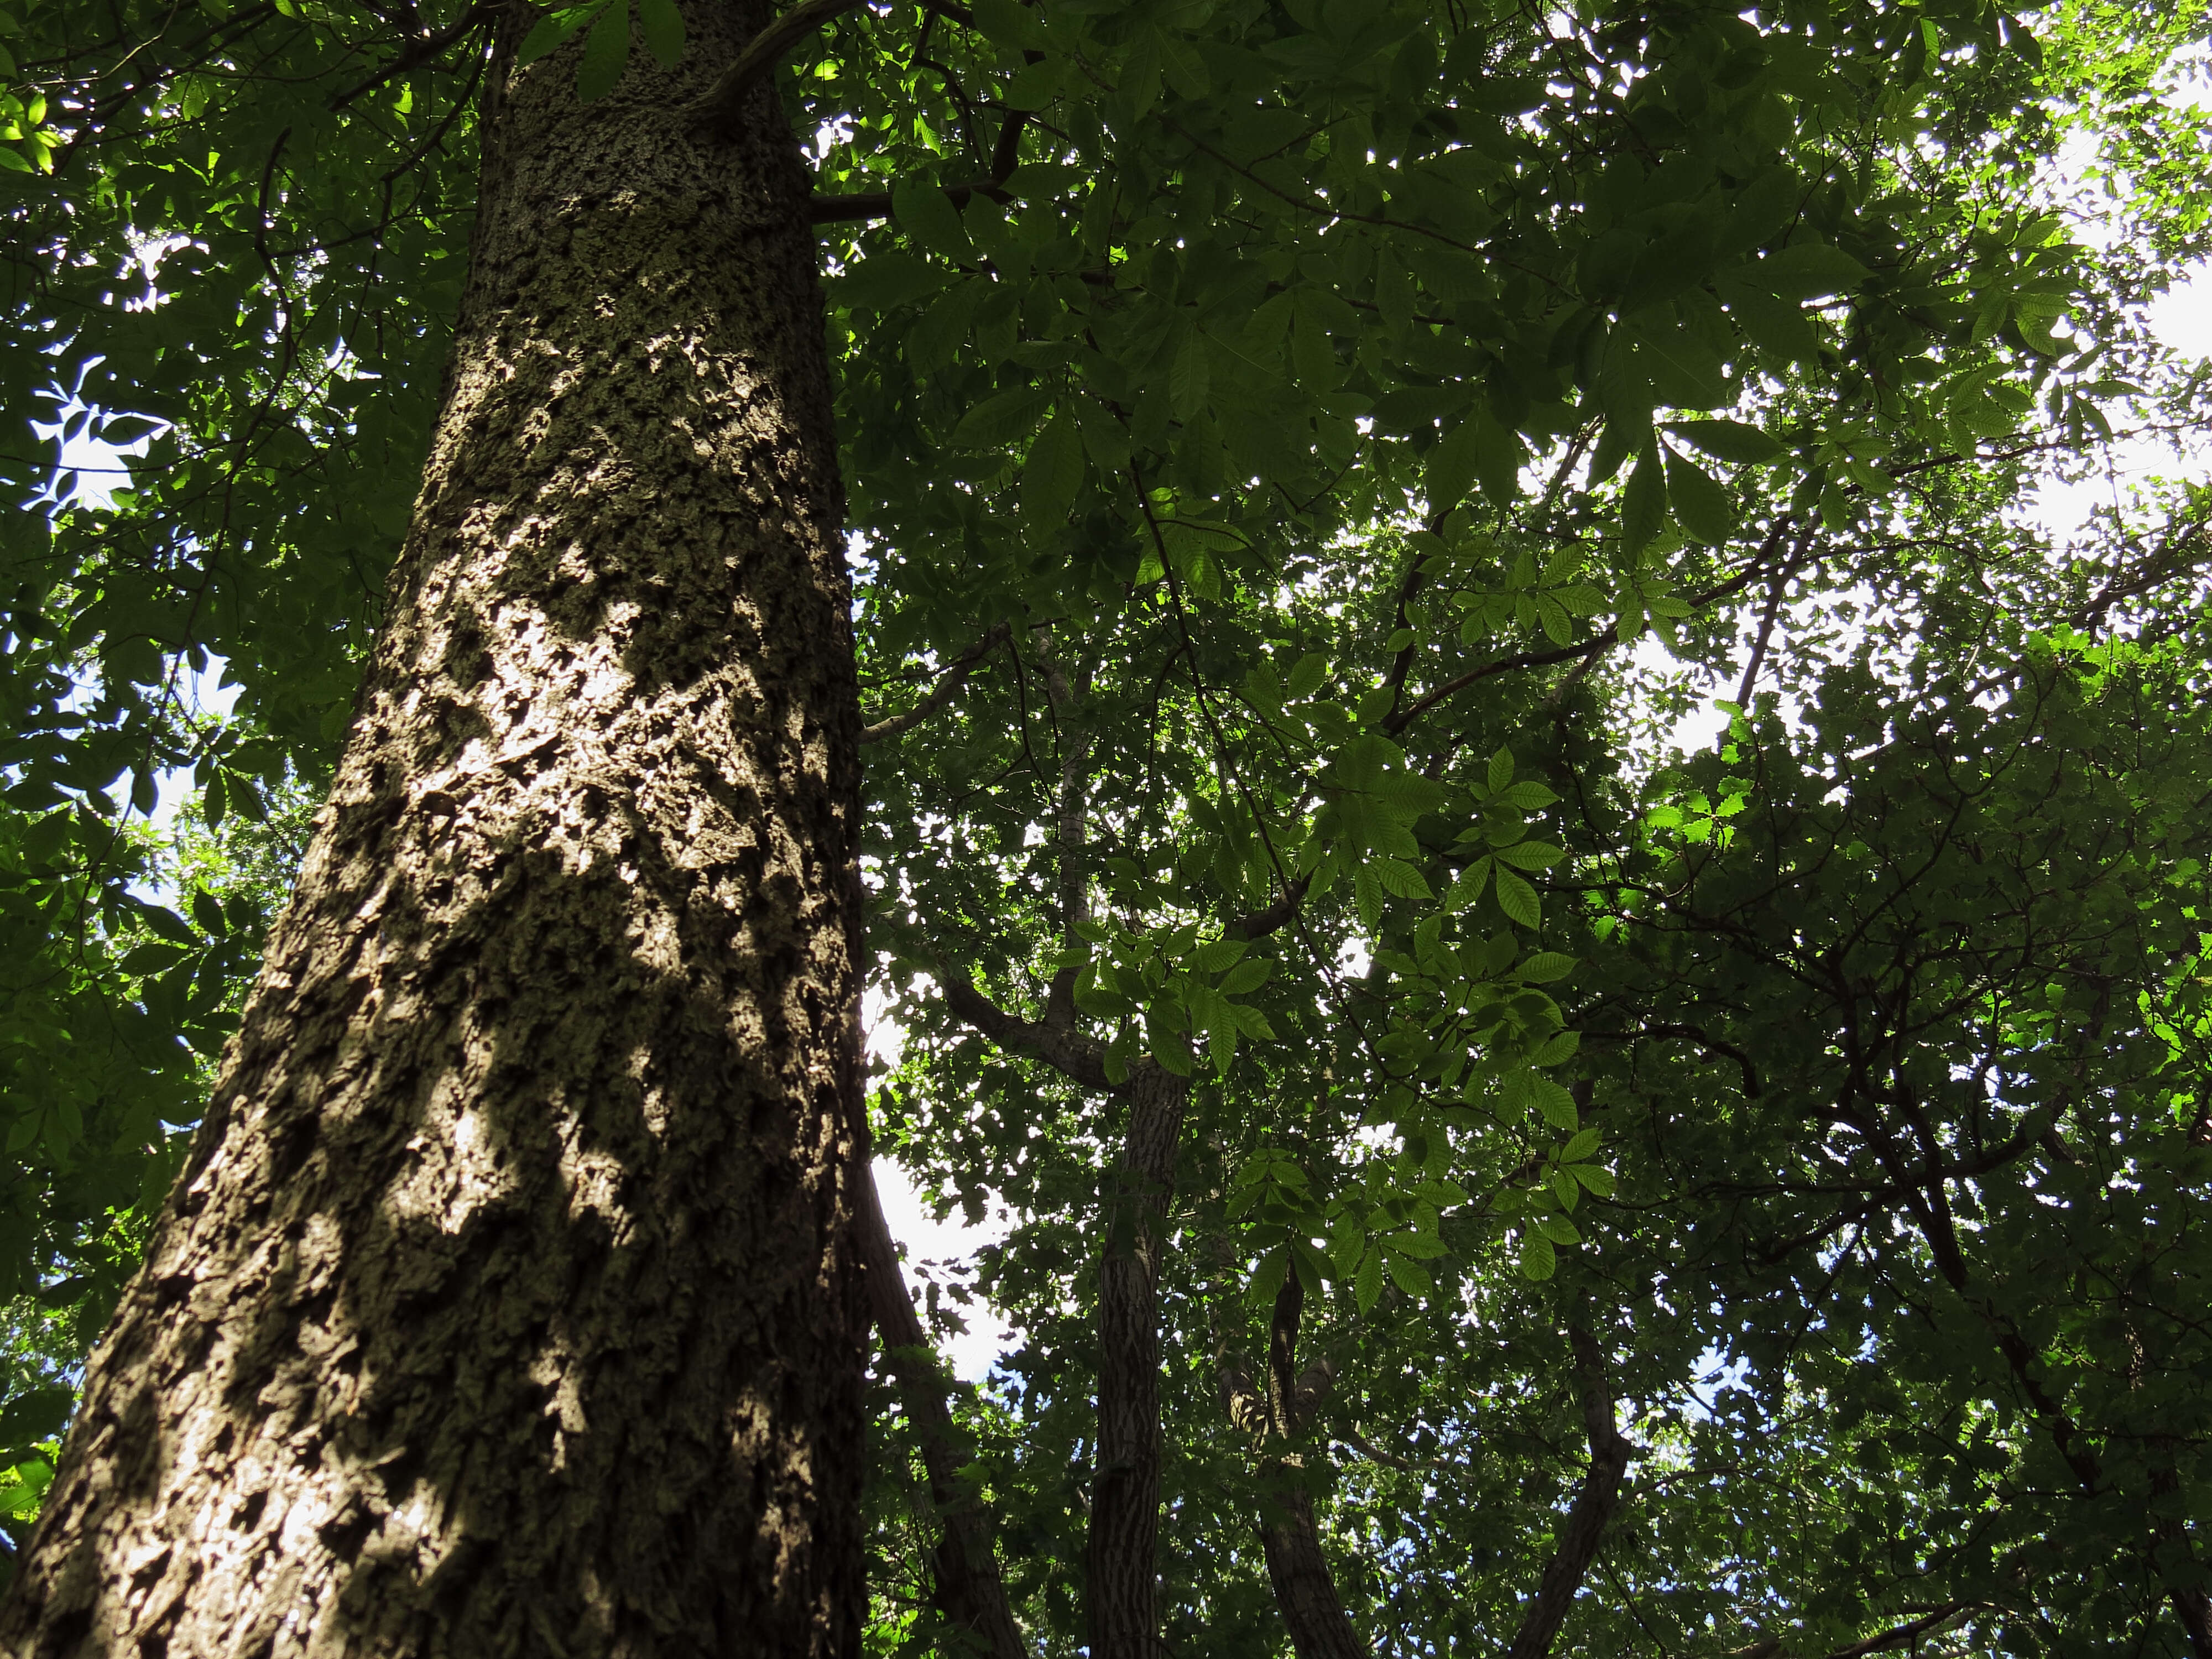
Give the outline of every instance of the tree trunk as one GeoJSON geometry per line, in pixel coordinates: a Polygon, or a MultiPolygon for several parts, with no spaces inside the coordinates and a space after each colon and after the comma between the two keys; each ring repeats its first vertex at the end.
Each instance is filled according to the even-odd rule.
{"type": "Polygon", "coordinates": [[[972,1485],[960,1473],[971,1460],[971,1449],[954,1422],[946,1403],[945,1385],[906,1285],[871,1170],[862,1176],[860,1237],[870,1304],[885,1356],[920,1444],[932,1498],[943,1531],[933,1564],[939,1612],[987,1659],[1025,1659],[1025,1648],[1006,1600],[990,1519],[972,1485]]]}
{"type": "MultiPolygon", "coordinates": [[[[1303,1454],[1282,1449],[1272,1452],[1263,1468],[1262,1545],[1269,1577],[1297,1659],[1371,1659],[1371,1650],[1359,1636],[1343,1605],[1321,1542],[1310,1492],[1306,1483],[1303,1454]]],[[[1293,1267],[1279,1291],[1271,1319],[1267,1416],[1270,1437],[1284,1449],[1302,1439],[1326,1387],[1327,1370],[1321,1371],[1322,1384],[1301,1389],[1296,1354],[1304,1297],[1304,1285],[1293,1267]]]]}
{"type": "Polygon", "coordinates": [[[1569,1328],[1591,1461],[1534,1595],[1529,1602],[1506,1659],[1546,1659],[1570,1611],[1619,1504],[1622,1483],[1635,1448],[1619,1432],[1603,1349],[1589,1331],[1578,1323],[1569,1328]]]}
{"type": "Polygon", "coordinates": [[[1157,1552],[1161,1485],[1162,1442],[1158,1289],[1163,1224],[1171,1187],[1189,1082],[1148,1062],[1133,1069],[1124,1092],[1130,1112],[1124,1147],[1103,1211],[1105,1238],[1099,1278],[1098,1441],[1088,1538],[1088,1607],[1092,1659],[1158,1659],[1161,1653],[1157,1552]]]}
{"type": "Polygon", "coordinates": [[[684,110],[764,21],[764,7],[686,0],[690,46],[672,73],[638,52],[617,90],[586,110],[574,94],[577,44],[518,71],[508,54],[535,9],[514,6],[491,75],[474,255],[426,481],[336,783],[179,1185],[87,1377],[84,1401],[0,1632],[6,1655],[283,1659],[283,1656],[849,1656],[859,1650],[862,1302],[851,1236],[862,1133],[856,1048],[858,723],[829,388],[804,168],[768,85],[720,138],[700,136],[684,110]]]}

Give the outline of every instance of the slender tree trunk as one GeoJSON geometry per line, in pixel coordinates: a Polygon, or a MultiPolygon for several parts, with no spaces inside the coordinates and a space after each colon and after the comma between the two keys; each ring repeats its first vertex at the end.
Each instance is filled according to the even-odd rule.
{"type": "MultiPolygon", "coordinates": [[[[690,47],[672,73],[639,52],[613,95],[579,108],[574,46],[521,70],[494,65],[475,251],[426,482],[335,787],[179,1185],[88,1376],[84,1402],[0,1631],[8,1656],[234,1659],[855,1654],[860,1615],[861,1291],[851,1239],[860,1144],[855,1000],[857,715],[829,392],[803,167],[767,85],[721,138],[696,134],[684,109],[765,19],[762,4],[685,0],[690,47]]],[[[506,51],[534,10],[514,6],[506,51]]]]}
{"type": "Polygon", "coordinates": [[[1297,1659],[1370,1659],[1371,1650],[1360,1637],[1344,1607],[1322,1548],[1302,1455],[1287,1448],[1304,1435],[1325,1386],[1301,1385],[1297,1363],[1297,1347],[1304,1297],[1304,1286],[1294,1270],[1287,1274],[1276,1299],[1271,1322],[1267,1418],[1271,1435],[1280,1449],[1269,1456],[1263,1472],[1262,1497],[1269,1510],[1262,1517],[1262,1542],[1269,1576],[1297,1659]]]}
{"type": "Polygon", "coordinates": [[[952,1419],[930,1344],[908,1291],[871,1170],[864,1171],[860,1234],[870,1304],[885,1355],[921,1447],[929,1489],[943,1532],[933,1565],[939,1611],[977,1652],[994,1659],[1024,1659],[1025,1648],[1007,1603],[990,1521],[978,1495],[959,1473],[970,1460],[969,1447],[952,1419]]]}
{"type": "Polygon", "coordinates": [[[1634,1449],[1618,1429],[1603,1349],[1590,1332],[1577,1323],[1569,1329],[1590,1455],[1590,1464],[1506,1658],[1546,1659],[1569,1613],[1619,1504],[1621,1486],[1634,1449]]]}
{"type": "Polygon", "coordinates": [[[1092,1487],[1088,1547],[1088,1602],[1092,1659],[1157,1659],[1161,1654],[1157,1553],[1161,1487],[1162,1442],[1158,1286],[1163,1231],[1189,1084],[1149,1062],[1133,1070],[1124,1093],[1130,1111],[1124,1146],[1103,1212],[1106,1240],[1100,1267],[1097,1460],[1092,1487]]]}

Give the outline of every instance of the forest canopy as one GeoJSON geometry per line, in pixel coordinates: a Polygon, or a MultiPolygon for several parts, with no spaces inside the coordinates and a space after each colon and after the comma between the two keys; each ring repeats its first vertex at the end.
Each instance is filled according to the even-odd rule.
{"type": "MultiPolygon", "coordinates": [[[[2212,1066],[2205,867],[2212,854],[2212,368],[2160,340],[2148,313],[2212,256],[2211,12],[2114,0],[1525,5],[1511,0],[807,0],[756,44],[808,165],[854,579],[871,1010],[899,1034],[868,1079],[872,1146],[942,1212],[1004,1222],[966,1270],[908,1268],[921,1305],[870,1351],[867,1651],[995,1654],[974,1598],[999,1601],[1024,1653],[1787,1655],[2212,1654],[2212,1066]],[[986,1309],[1014,1335],[988,1378],[955,1383],[939,1351],[986,1309]],[[1152,1583],[1138,1648],[1102,1633],[1106,1583],[1152,1583]]],[[[580,121],[635,119],[644,78],[695,48],[677,2],[0,0],[0,211],[7,220],[0,579],[0,1530],[27,1542],[95,1343],[168,1195],[331,778],[423,473],[472,236],[486,76],[502,52],[573,79],[580,121]]]]}

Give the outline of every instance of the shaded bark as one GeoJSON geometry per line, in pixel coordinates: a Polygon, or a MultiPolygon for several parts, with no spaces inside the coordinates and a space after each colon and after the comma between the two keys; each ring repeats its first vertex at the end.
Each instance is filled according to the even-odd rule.
{"type": "Polygon", "coordinates": [[[762,86],[711,138],[683,113],[767,20],[764,5],[684,0],[690,48],[673,72],[639,52],[618,88],[586,112],[574,100],[577,43],[520,70],[507,56],[534,9],[512,7],[489,73],[476,243],[426,478],[334,787],[178,1188],[88,1374],[83,1403],[0,1631],[9,1656],[204,1659],[854,1655],[860,1641],[862,1290],[852,1244],[858,1164],[857,714],[829,385],[804,167],[772,91],[762,86]]]}
{"type": "Polygon", "coordinates": [[[1297,1346],[1304,1298],[1304,1286],[1292,1271],[1278,1293],[1272,1314],[1266,1398],[1257,1398],[1248,1379],[1224,1363],[1223,1372],[1224,1399],[1232,1421],[1256,1437],[1261,1452],[1262,1545],[1272,1586],[1297,1659],[1368,1659],[1371,1650],[1358,1634],[1342,1603],[1322,1545],[1302,1452],[1291,1449],[1304,1436],[1333,1376],[1324,1364],[1297,1370],[1297,1346]]]}
{"type": "Polygon", "coordinates": [[[1024,1659],[1024,1648],[1007,1602],[989,1516],[959,1471],[970,1461],[967,1443],[952,1419],[936,1358],[909,1296],[871,1170],[863,1173],[860,1225],[870,1307],[892,1374],[921,1448],[931,1496],[944,1533],[933,1560],[939,1610],[949,1623],[966,1636],[975,1651],[994,1659],[1024,1659]]]}
{"type": "Polygon", "coordinates": [[[1618,1505],[1620,1490],[1633,1448],[1618,1431],[1603,1353],[1594,1336],[1578,1325],[1569,1329],[1591,1460],[1560,1535],[1509,1652],[1507,1659],[1545,1659],[1565,1620],[1618,1505]]]}
{"type": "Polygon", "coordinates": [[[1166,1213],[1189,1085],[1188,1081],[1150,1064],[1133,1072],[1123,1092],[1129,1119],[1105,1206],[1106,1238],[1098,1273],[1097,1462],[1092,1486],[1087,1553],[1089,1619],[1092,1659],[1155,1659],[1161,1654],[1157,1555],[1162,1453],[1158,1277],[1166,1213]]]}

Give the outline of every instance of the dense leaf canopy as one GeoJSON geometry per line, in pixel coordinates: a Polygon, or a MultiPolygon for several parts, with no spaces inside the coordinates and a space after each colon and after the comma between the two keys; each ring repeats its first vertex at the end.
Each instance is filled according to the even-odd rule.
{"type": "MultiPolygon", "coordinates": [[[[933,0],[845,9],[786,52],[777,85],[812,157],[868,689],[871,922],[883,1010],[906,1034],[873,1098],[878,1144],[947,1206],[1012,1216],[1006,1239],[927,1294],[941,1330],[983,1296],[1021,1333],[1000,1371],[958,1407],[1019,1619],[1043,1651],[1076,1650],[1098,1367],[1096,1265],[1132,1201],[1110,1175],[1137,1073],[1188,1080],[1161,1279],[1165,1636],[1176,1651],[1285,1651],[1258,1537],[1290,1486],[1307,1493],[1352,1622],[1376,1652],[1467,1653],[1511,1644],[1603,1450],[1583,1412],[1595,1385],[1627,1445],[1627,1480],[1559,1640],[1601,1652],[2188,1652],[2212,1561],[2212,1096],[2203,902],[2212,778],[2206,486],[2187,482],[2208,386],[2148,336],[2142,310],[2212,240],[2212,122],[2173,90],[2207,37],[2203,8],[2071,0],[2024,19],[1977,0],[1537,7],[1471,0],[933,0]],[[1237,1401],[1290,1304],[1311,1407],[1258,1431],[1237,1401]],[[2056,530],[2026,507],[2053,479],[2112,476],[2107,507],[2056,530]]],[[[10,1295],[3,1507],[33,1515],[70,1390],[170,1177],[331,762],[417,480],[470,236],[477,94],[502,4],[0,0],[5,276],[4,793],[0,793],[0,1294],[10,1295]]],[[[932,1645],[933,1515],[908,1411],[886,1385],[873,1504],[878,1650],[932,1645]]],[[[628,55],[683,50],[671,0],[550,9],[526,46],[619,123],[628,55]]]]}

